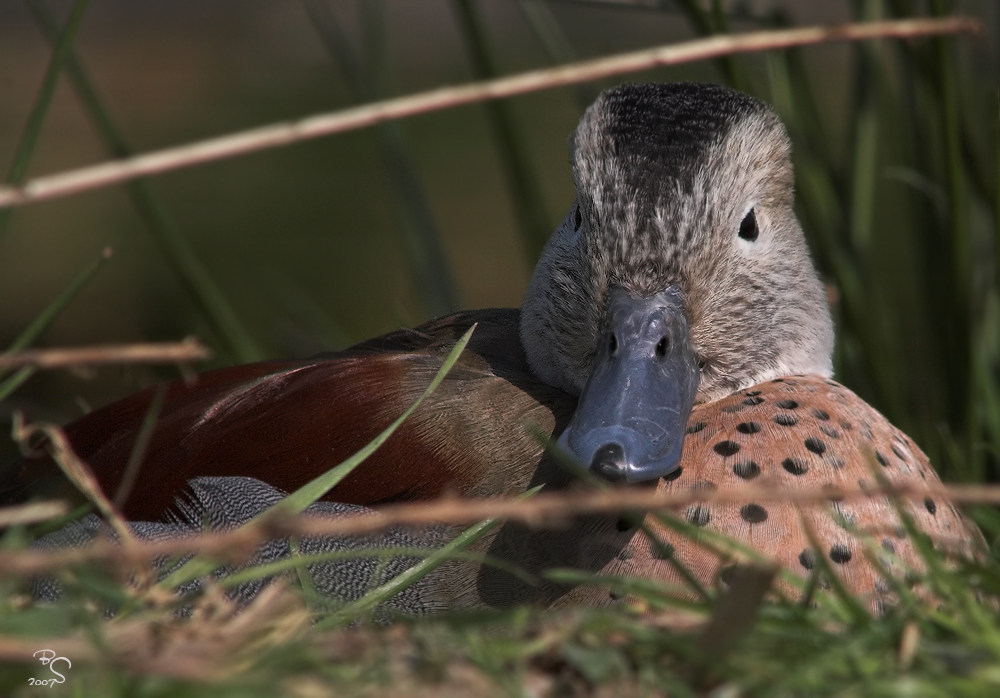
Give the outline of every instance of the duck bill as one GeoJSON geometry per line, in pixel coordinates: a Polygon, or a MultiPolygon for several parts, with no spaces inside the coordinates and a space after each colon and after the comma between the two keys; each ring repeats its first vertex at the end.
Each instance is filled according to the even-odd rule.
{"type": "Polygon", "coordinates": [[[673,286],[649,298],[637,297],[620,288],[612,289],[594,362],[571,421],[559,440],[586,468],[611,481],[639,482],[665,476],[679,467],[687,421],[697,392],[699,373],[698,362],[690,344],[687,322],[678,290],[673,286]]]}

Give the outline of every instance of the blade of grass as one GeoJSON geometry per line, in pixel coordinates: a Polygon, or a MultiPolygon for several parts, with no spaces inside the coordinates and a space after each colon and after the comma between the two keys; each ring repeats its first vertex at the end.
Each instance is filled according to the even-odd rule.
{"type": "MultiPolygon", "coordinates": [[[[849,180],[851,184],[849,217],[847,221],[849,234],[857,251],[863,256],[867,256],[870,250],[873,231],[874,196],[878,189],[876,182],[879,171],[879,162],[880,118],[877,108],[876,95],[884,85],[885,81],[881,79],[876,46],[864,45],[854,52],[855,59],[853,103],[850,108],[851,115],[853,154],[851,160],[853,165],[849,180]]],[[[876,7],[878,3],[871,0],[865,0],[859,3],[861,9],[855,13],[863,20],[873,20],[878,14],[876,7]]]]}
{"type": "MultiPolygon", "coordinates": [[[[105,248],[97,259],[88,266],[76,277],[49,303],[8,347],[7,353],[17,352],[33,344],[65,308],[94,277],[97,273],[111,258],[111,248],[105,248]]],[[[5,378],[4,373],[0,371],[0,400],[5,399],[34,374],[36,367],[24,367],[5,378]]]]}
{"type": "MultiPolygon", "coordinates": [[[[886,137],[881,131],[883,117],[879,109],[878,97],[883,96],[891,99],[892,85],[882,69],[879,46],[865,45],[858,48],[853,55],[850,151],[850,161],[846,192],[847,215],[845,221],[848,253],[863,264],[875,257],[874,235],[876,197],[881,191],[881,159],[883,150],[878,143],[886,137]]],[[[902,333],[896,314],[879,302],[872,303],[872,297],[881,298],[878,287],[869,283],[861,295],[847,299],[850,304],[845,310],[867,350],[856,357],[868,363],[867,376],[886,411],[899,415],[905,413],[906,395],[893,389],[899,382],[899,362],[878,360],[884,357],[903,355],[895,348],[902,333]]],[[[856,4],[855,17],[866,20],[873,20],[881,15],[877,0],[860,0],[856,4]]]]}
{"type": "MultiPolygon", "coordinates": [[[[727,32],[724,15],[721,10],[718,0],[712,0],[710,8],[706,9],[703,3],[696,0],[679,0],[678,5],[686,16],[689,22],[700,36],[706,37],[727,32]]],[[[729,85],[741,90],[747,90],[747,80],[741,65],[737,61],[734,56],[723,56],[716,59],[716,63],[729,85]]]]}
{"type": "Polygon", "coordinates": [[[24,367],[0,382],[0,402],[6,399],[12,394],[32,376],[37,369],[33,367],[24,367]]]}
{"type": "MultiPolygon", "coordinates": [[[[954,64],[953,45],[943,41],[933,41],[930,46],[936,55],[937,71],[935,75],[941,100],[944,140],[946,184],[948,190],[950,233],[947,237],[951,244],[950,256],[952,289],[950,314],[955,330],[950,337],[950,360],[953,370],[946,374],[956,387],[949,405],[952,412],[952,423],[963,432],[963,442],[971,443],[978,438],[978,424],[967,416],[973,397],[976,393],[973,350],[974,326],[979,298],[973,291],[972,230],[968,212],[970,207],[961,141],[962,120],[958,111],[961,103],[954,64]]],[[[935,14],[941,15],[948,11],[941,2],[934,0],[931,4],[935,14]]]]}
{"type": "Polygon", "coordinates": [[[76,277],[49,303],[8,347],[6,353],[14,353],[32,345],[66,307],[94,277],[112,257],[112,248],[105,248],[97,259],[89,265],[76,277]]]}
{"type": "MultiPolygon", "coordinates": [[[[517,124],[509,104],[501,101],[490,101],[483,104],[496,145],[496,153],[501,163],[527,259],[534,261],[538,258],[551,230],[552,221],[548,214],[538,179],[530,162],[523,134],[517,124]]],[[[500,74],[491,52],[482,20],[472,0],[453,0],[452,4],[470,59],[473,75],[480,80],[495,78],[500,74]]]]}
{"type": "MultiPolygon", "coordinates": [[[[927,488],[905,486],[888,489],[865,487],[831,490],[827,487],[777,492],[766,487],[747,485],[736,489],[723,488],[712,492],[675,492],[672,496],[633,490],[590,493],[575,489],[569,492],[543,494],[526,504],[513,502],[504,497],[455,501],[439,500],[392,504],[381,509],[382,516],[346,516],[324,521],[308,519],[278,522],[278,529],[285,535],[361,535],[385,530],[392,527],[438,523],[466,524],[489,518],[503,518],[532,524],[540,517],[567,517],[644,509],[652,511],[692,505],[706,500],[729,503],[754,500],[810,505],[835,499],[876,496],[888,491],[905,498],[932,496],[957,502],[994,503],[1000,501],[1000,486],[974,485],[927,488]]],[[[200,550],[224,555],[235,547],[258,544],[266,539],[272,528],[218,530],[196,542],[184,540],[152,541],[147,544],[149,555],[168,555],[200,550]]],[[[83,560],[127,559],[129,554],[112,544],[98,542],[87,548],[30,557],[22,561],[0,556],[0,566],[7,566],[9,575],[42,575],[61,565],[83,560]]],[[[701,528],[696,541],[715,554],[727,557],[736,555],[768,561],[767,554],[701,528]]]]}
{"type": "MultiPolygon", "coordinates": [[[[912,232],[918,239],[915,247],[922,251],[925,285],[933,290],[921,308],[922,332],[935,340],[928,345],[935,363],[924,380],[935,394],[923,389],[920,399],[939,406],[932,414],[919,409],[926,448],[949,476],[970,479],[996,478],[1000,460],[980,445],[983,439],[996,443],[994,421],[981,406],[994,403],[998,384],[996,367],[992,376],[981,374],[982,364],[998,366],[997,261],[991,262],[987,249],[1000,256],[995,216],[992,229],[982,213],[996,206],[982,159],[972,154],[992,151],[991,136],[984,128],[986,113],[981,87],[968,76],[972,61],[981,60],[986,54],[974,51],[960,55],[956,46],[941,43],[925,45],[897,45],[910,104],[900,124],[911,127],[910,146],[918,177],[936,188],[933,208],[917,198],[915,203],[929,211],[912,232]]],[[[906,3],[895,1],[888,3],[896,16],[912,10],[906,3]]],[[[939,15],[950,10],[942,3],[931,3],[932,14],[939,15]]]]}
{"type": "MultiPolygon", "coordinates": [[[[657,555],[669,563],[674,570],[679,574],[684,582],[695,594],[701,600],[712,600],[715,596],[700,582],[695,574],[680,560],[676,556],[672,545],[661,540],[644,521],[641,529],[657,552],[657,555]]],[[[669,518],[664,514],[660,514],[656,517],[659,523],[663,524],[663,519],[669,518]]],[[[675,521],[677,517],[669,517],[675,521]]],[[[691,535],[695,535],[692,531],[691,535]]]]}
{"type": "MultiPolygon", "coordinates": [[[[236,311],[190,244],[181,234],[173,220],[144,180],[131,180],[126,188],[130,201],[152,234],[154,240],[174,274],[231,356],[238,362],[252,362],[264,358],[265,353],[239,319],[236,311]]],[[[104,105],[89,76],[70,48],[67,47],[64,58],[66,72],[72,86],[108,151],[113,157],[121,159],[131,157],[134,153],[104,105]]],[[[42,0],[30,0],[26,4],[35,22],[50,41],[56,41],[56,22],[42,0]]]]}
{"type": "Polygon", "coordinates": [[[776,568],[750,565],[736,568],[728,590],[722,594],[715,606],[709,623],[697,640],[703,656],[710,659],[712,664],[725,659],[739,642],[743,641],[750,632],[767,594],[772,587],[776,574],[776,568]]]}
{"type": "MultiPolygon", "coordinates": [[[[367,593],[362,598],[339,609],[327,620],[318,624],[322,627],[326,627],[352,621],[362,615],[368,613],[377,606],[427,575],[443,563],[452,559],[455,553],[462,551],[491,531],[501,522],[497,519],[488,519],[472,526],[443,546],[392,579],[367,593]]],[[[528,491],[523,498],[531,497],[540,487],[528,491]]]]}
{"type": "MultiPolygon", "coordinates": [[[[440,548],[408,548],[382,547],[362,549],[338,550],[320,553],[300,553],[301,541],[296,539],[290,547],[293,556],[258,565],[229,574],[216,582],[220,587],[229,588],[292,570],[301,570],[305,567],[319,563],[377,557],[383,559],[397,557],[425,558],[437,552],[440,548]]],[[[505,571],[528,583],[533,583],[538,579],[516,566],[496,558],[487,556],[481,553],[454,551],[450,555],[450,559],[473,562],[505,571]]],[[[303,589],[308,593],[308,587],[312,585],[311,580],[303,589]]]]}
{"type": "MultiPolygon", "coordinates": [[[[769,52],[767,64],[773,104],[788,124],[798,156],[796,172],[798,185],[797,208],[821,270],[832,279],[837,295],[831,307],[839,329],[849,324],[850,319],[862,315],[870,300],[857,253],[853,249],[848,236],[844,234],[843,202],[846,198],[837,169],[835,153],[823,124],[823,112],[817,107],[812,84],[800,51],[769,52]]],[[[844,363],[846,333],[841,333],[835,348],[838,371],[844,363]]]]}
{"type": "MultiPolygon", "coordinates": [[[[440,384],[463,352],[477,326],[475,323],[458,341],[445,360],[442,366],[424,391],[406,411],[365,446],[345,461],[317,477],[290,494],[283,500],[239,528],[243,529],[258,525],[267,518],[277,516],[286,517],[302,513],[309,505],[320,499],[380,447],[440,384]]],[[[210,559],[193,558],[159,583],[160,588],[174,588],[212,571],[216,565],[210,559]]]]}
{"type": "Polygon", "coordinates": [[[994,107],[994,116],[992,133],[993,137],[993,181],[992,216],[994,239],[994,298],[998,297],[997,288],[1000,283],[1000,239],[1000,89],[994,93],[995,102],[994,107]]]}
{"type": "Polygon", "coordinates": [[[299,488],[275,507],[284,515],[300,513],[309,505],[321,498],[381,446],[439,385],[458,360],[471,338],[478,324],[474,324],[458,341],[445,360],[438,372],[418,399],[398,418],[364,447],[341,464],[299,488]]]}
{"type": "Polygon", "coordinates": [[[41,422],[26,424],[21,414],[16,413],[12,430],[13,437],[25,450],[36,438],[44,438],[52,458],[63,473],[100,513],[114,531],[123,547],[135,546],[135,539],[129,526],[105,495],[92,471],[76,454],[69,440],[60,428],[55,425],[41,422]]]}
{"type": "Polygon", "coordinates": [[[156,390],[135,439],[135,443],[130,453],[117,489],[111,502],[116,510],[121,510],[134,486],[145,455],[152,438],[161,411],[166,397],[166,387],[160,386],[156,390]]]}
{"type": "Polygon", "coordinates": [[[612,591],[622,596],[633,595],[656,608],[678,608],[706,615],[714,599],[707,596],[692,600],[690,590],[685,585],[665,583],[659,580],[615,574],[596,573],[575,568],[558,568],[545,569],[543,576],[546,580],[566,586],[592,586],[612,591]]]}
{"type": "MultiPolygon", "coordinates": [[[[54,49],[42,81],[39,92],[16,150],[7,177],[7,182],[12,185],[20,185],[26,178],[30,163],[55,92],[60,74],[67,59],[86,10],[89,0],[75,0],[64,27],[54,41],[54,49]]],[[[11,214],[10,210],[0,210],[0,236],[5,232],[11,214]]]]}
{"type": "MultiPolygon", "coordinates": [[[[922,578],[929,586],[935,598],[953,605],[958,614],[957,618],[952,615],[940,617],[941,622],[954,623],[953,628],[958,632],[964,623],[971,630],[970,622],[980,624],[974,631],[984,639],[988,637],[1000,640],[994,630],[995,621],[991,618],[984,618],[977,610],[980,605],[966,579],[947,569],[944,563],[943,553],[936,550],[930,537],[919,527],[906,504],[900,497],[890,493],[887,498],[895,510],[897,518],[906,535],[920,556],[925,568],[922,578]]],[[[888,484],[888,479],[877,461],[873,450],[867,456],[867,464],[871,475],[881,488],[888,484]]],[[[1000,652],[1000,644],[995,644],[991,651],[1000,652]]]]}
{"type": "MultiPolygon", "coordinates": [[[[992,457],[993,463],[1000,463],[1000,338],[1000,261],[1000,91],[995,91],[994,116],[992,134],[993,154],[993,186],[992,207],[987,215],[992,215],[993,262],[991,280],[990,296],[976,343],[975,385],[979,386],[981,392],[987,442],[991,444],[993,449],[992,457]]],[[[985,479],[987,472],[985,466],[978,473],[980,479],[985,479]]]]}
{"type": "MultiPolygon", "coordinates": [[[[441,240],[441,235],[427,196],[409,151],[400,124],[392,122],[377,124],[375,132],[384,166],[383,170],[393,188],[398,205],[393,209],[407,248],[407,258],[411,266],[417,290],[428,313],[435,316],[444,314],[459,307],[458,295],[441,240]]],[[[382,4],[366,3],[361,6],[365,44],[369,48],[370,60],[362,62],[350,50],[348,41],[328,3],[317,0],[302,0],[303,6],[326,51],[339,67],[350,88],[356,102],[371,102],[385,95],[385,71],[381,65],[385,52],[379,9],[382,4]]]]}
{"type": "Polygon", "coordinates": [[[152,343],[138,343],[119,345],[80,346],[68,348],[62,347],[23,350],[15,353],[0,354],[0,369],[31,367],[50,369],[74,367],[92,367],[106,365],[165,363],[185,364],[206,359],[211,355],[207,349],[191,336],[178,342],[152,343]]]}
{"type": "Polygon", "coordinates": [[[822,553],[823,547],[815,532],[804,517],[801,517],[801,527],[809,542],[811,548],[814,552],[814,559],[818,572],[830,583],[832,596],[841,603],[839,605],[846,617],[852,624],[862,626],[869,625],[872,619],[870,614],[846,587],[822,553]]]}
{"type": "MultiPolygon", "coordinates": [[[[579,61],[579,55],[563,30],[553,12],[550,4],[542,0],[519,0],[520,9],[551,60],[556,65],[579,61]]],[[[581,84],[574,87],[575,102],[580,112],[584,111],[596,98],[599,91],[592,86],[581,84]]]]}

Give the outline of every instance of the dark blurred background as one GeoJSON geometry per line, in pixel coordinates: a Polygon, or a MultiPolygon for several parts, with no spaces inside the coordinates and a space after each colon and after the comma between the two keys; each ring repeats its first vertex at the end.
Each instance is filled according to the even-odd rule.
{"type": "MultiPolygon", "coordinates": [[[[397,95],[722,32],[959,11],[983,20],[986,32],[977,38],[824,45],[650,71],[619,80],[707,80],[733,84],[773,103],[788,123],[796,150],[800,213],[838,315],[838,376],[912,434],[951,478],[995,478],[1000,429],[997,266],[998,58],[996,2],[749,2],[426,0],[261,2],[254,0],[143,2],[107,0],[89,5],[72,46],[75,73],[62,73],[27,171],[29,178],[106,160],[126,146],[144,152],[397,95]],[[114,123],[117,151],[99,134],[85,89],[114,123]]],[[[494,104],[461,107],[157,176],[137,188],[120,186],[14,209],[0,219],[0,348],[10,345],[60,292],[110,248],[114,253],[33,345],[44,347],[200,338],[214,349],[211,365],[328,350],[459,308],[518,305],[541,244],[572,199],[566,141],[586,103],[615,81],[545,91],[494,104]]],[[[53,52],[45,26],[64,26],[74,2],[0,3],[0,167],[14,161],[53,52]]],[[[31,418],[61,421],[162,378],[178,375],[171,367],[36,372],[2,397],[0,420],[21,409],[31,418]]],[[[0,459],[14,447],[3,437],[0,459]]]]}

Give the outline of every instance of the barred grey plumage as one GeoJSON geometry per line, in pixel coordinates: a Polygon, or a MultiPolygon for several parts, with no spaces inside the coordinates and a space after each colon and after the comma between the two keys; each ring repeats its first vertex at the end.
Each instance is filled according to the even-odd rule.
{"type": "MultiPolygon", "coordinates": [[[[302,538],[297,545],[298,555],[311,555],[336,552],[355,553],[371,550],[373,554],[315,563],[306,566],[315,589],[333,602],[347,603],[361,598],[367,591],[394,578],[418,561],[417,556],[387,555],[382,551],[394,549],[422,549],[439,547],[445,540],[444,528],[434,526],[416,531],[394,527],[381,534],[363,537],[335,536],[302,538]]],[[[246,477],[202,477],[191,480],[185,497],[177,499],[174,513],[169,522],[131,522],[130,527],[139,539],[150,541],[176,539],[191,536],[203,530],[229,530],[244,524],[281,500],[287,494],[259,480],[246,477]]],[[[38,540],[34,545],[41,548],[82,547],[103,532],[114,538],[114,534],[96,514],[91,514],[38,540]]],[[[376,618],[384,620],[396,614],[420,615],[438,609],[429,591],[430,579],[426,578],[407,587],[376,612],[376,618]]],[[[247,562],[239,567],[223,566],[212,574],[220,579],[237,570],[285,559],[292,555],[288,539],[279,539],[262,544],[247,562]]],[[[373,510],[362,506],[320,501],[309,506],[303,514],[326,518],[362,514],[373,510]]],[[[241,605],[250,602],[272,579],[267,578],[238,585],[230,593],[230,598],[241,605]]],[[[40,599],[55,600],[61,596],[63,586],[54,578],[36,580],[35,593],[40,599]]],[[[155,562],[158,578],[163,579],[192,555],[187,555],[178,563],[161,559],[155,562]]],[[[200,590],[202,581],[196,580],[181,587],[178,593],[187,594],[200,590]]]]}

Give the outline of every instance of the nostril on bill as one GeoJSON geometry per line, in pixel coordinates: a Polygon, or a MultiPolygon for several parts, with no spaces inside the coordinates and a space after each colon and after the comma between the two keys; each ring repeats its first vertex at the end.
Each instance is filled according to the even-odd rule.
{"type": "Polygon", "coordinates": [[[663,358],[666,356],[669,349],[669,340],[667,336],[662,336],[658,342],[655,348],[656,357],[663,358]]]}
{"type": "Polygon", "coordinates": [[[618,482],[626,480],[624,448],[616,443],[609,443],[598,448],[594,455],[591,465],[591,470],[610,482],[618,482]]]}

